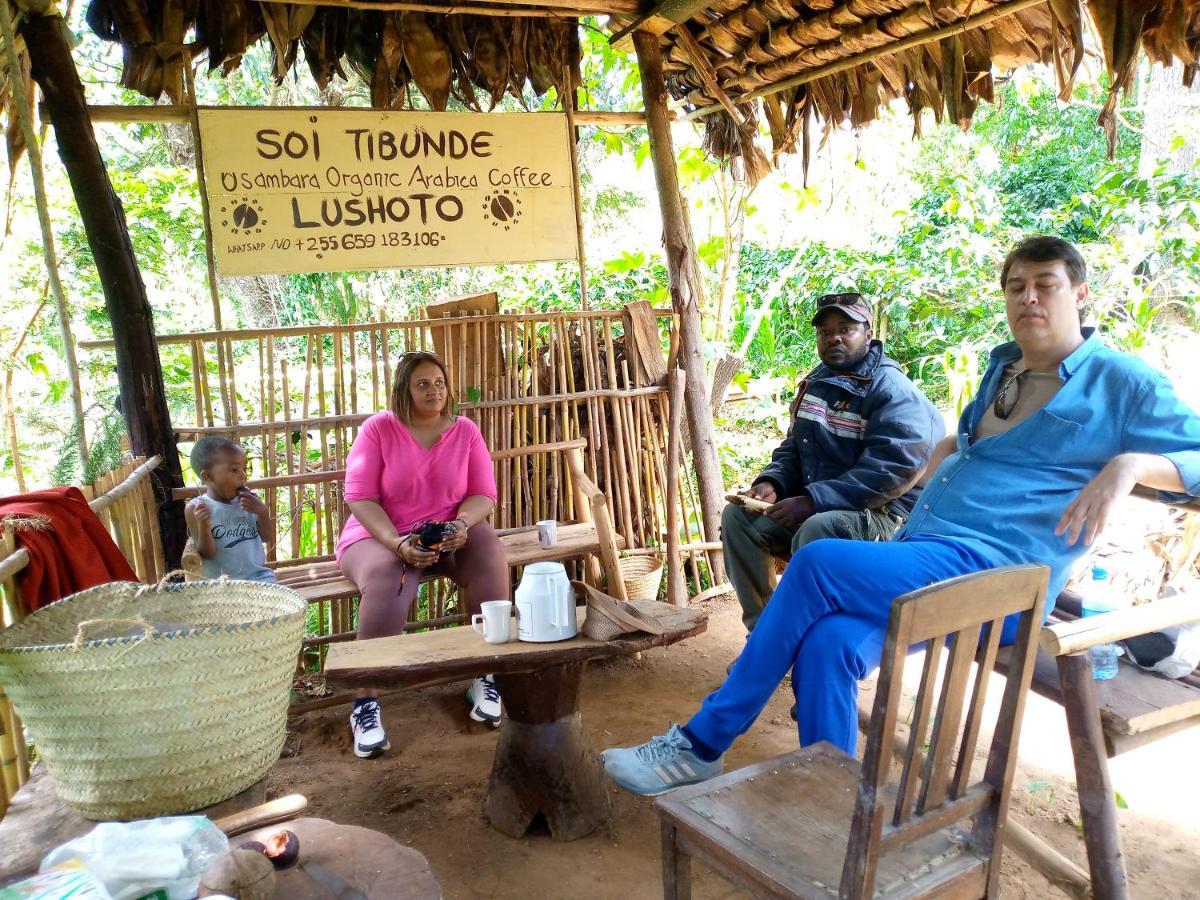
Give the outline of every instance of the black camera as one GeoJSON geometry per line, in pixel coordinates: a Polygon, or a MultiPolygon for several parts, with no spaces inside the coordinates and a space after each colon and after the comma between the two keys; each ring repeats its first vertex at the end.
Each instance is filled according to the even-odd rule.
{"type": "Polygon", "coordinates": [[[454,526],[449,522],[425,521],[416,526],[412,531],[416,535],[415,543],[418,548],[424,551],[437,551],[446,537],[455,530],[454,526]]]}

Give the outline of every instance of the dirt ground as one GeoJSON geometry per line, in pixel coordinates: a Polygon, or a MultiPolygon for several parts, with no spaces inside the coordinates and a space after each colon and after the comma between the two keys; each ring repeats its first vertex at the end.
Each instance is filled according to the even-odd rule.
{"type": "MultiPolygon", "coordinates": [[[[297,791],[310,798],[310,814],[379,830],[424,853],[448,900],[472,898],[619,898],[625,900],[661,897],[658,821],[650,801],[612,787],[613,818],[606,828],[575,842],[559,843],[540,833],[515,841],[488,827],[481,811],[497,733],[466,718],[465,683],[385,695],[381,706],[393,749],[376,760],[359,760],[351,754],[347,707],[314,712],[292,720],[287,754],[271,773],[270,796],[297,791]]],[[[582,703],[584,725],[595,748],[637,743],[690,715],[703,695],[719,684],[744,638],[735,600],[728,598],[709,602],[709,631],[681,645],[646,652],[641,659],[593,665],[585,675],[582,703]]],[[[1193,762],[1200,756],[1200,728],[1113,760],[1112,780],[1125,805],[1120,818],[1133,896],[1148,898],[1200,896],[1200,785],[1193,762]]],[[[1086,866],[1065,724],[1060,707],[1033,696],[1026,714],[1012,804],[1013,815],[1072,859],[1086,866]]],[[[797,736],[787,711],[793,697],[785,682],[758,721],[726,755],[729,769],[796,748],[797,736]]],[[[1002,895],[1016,899],[1061,896],[1045,879],[1011,854],[1004,855],[1002,895]]],[[[701,865],[693,866],[696,900],[743,896],[701,865]]]]}

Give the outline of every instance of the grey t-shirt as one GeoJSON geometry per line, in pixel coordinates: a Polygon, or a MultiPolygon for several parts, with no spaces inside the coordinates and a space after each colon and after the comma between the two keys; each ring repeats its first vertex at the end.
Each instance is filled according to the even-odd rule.
{"type": "Polygon", "coordinates": [[[1009,384],[1009,390],[1014,396],[1008,398],[1011,410],[1007,418],[1001,419],[996,416],[994,410],[995,402],[989,403],[974,433],[975,441],[1008,431],[1030,417],[1044,407],[1056,396],[1063,383],[1057,372],[1048,372],[1024,369],[1023,365],[1014,363],[1006,367],[999,391],[1005,384],[1009,384]]]}
{"type": "Polygon", "coordinates": [[[210,524],[216,548],[216,555],[210,559],[203,559],[203,570],[205,577],[215,579],[225,575],[232,579],[272,582],[276,580],[273,572],[265,566],[265,549],[259,531],[257,517],[252,512],[242,509],[238,502],[224,503],[205,494],[197,498],[211,510],[210,524]]]}

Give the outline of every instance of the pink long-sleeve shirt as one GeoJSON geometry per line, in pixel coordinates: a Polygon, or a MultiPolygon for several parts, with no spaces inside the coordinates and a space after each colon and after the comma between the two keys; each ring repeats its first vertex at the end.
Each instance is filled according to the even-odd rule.
{"type": "MultiPolygon", "coordinates": [[[[376,500],[402,535],[423,520],[453,520],[462,501],[469,496],[485,495],[495,501],[497,494],[493,469],[488,449],[476,423],[459,416],[431,448],[426,449],[415,439],[405,424],[390,411],[373,415],[364,422],[347,458],[345,489],[345,501],[376,500]]],[[[351,544],[372,536],[352,514],[344,525],[335,553],[338,560],[351,544]]]]}

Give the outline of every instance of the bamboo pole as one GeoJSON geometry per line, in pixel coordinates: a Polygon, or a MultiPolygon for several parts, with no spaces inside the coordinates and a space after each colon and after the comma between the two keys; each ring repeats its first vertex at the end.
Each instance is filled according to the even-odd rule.
{"type": "MultiPolygon", "coordinates": [[[[246,340],[260,336],[297,337],[311,334],[314,326],[305,325],[219,331],[195,332],[156,336],[157,345],[185,344],[197,339],[207,341],[228,337],[233,340],[246,340]]],[[[481,324],[493,324],[507,321],[514,323],[533,321],[543,322],[558,318],[579,318],[591,321],[606,320],[623,320],[623,310],[593,309],[554,313],[537,312],[485,314],[476,317],[481,324]]],[[[430,319],[412,319],[372,323],[368,327],[380,330],[411,330],[430,327],[430,319]]],[[[113,340],[79,341],[78,348],[88,350],[112,350],[117,346],[113,340]]],[[[363,324],[351,325],[322,325],[322,332],[330,334],[364,328],[363,324]]],[[[676,314],[670,309],[655,308],[651,311],[656,318],[671,318],[676,314]]],[[[427,349],[425,341],[410,349],[427,349]]]]}
{"type": "MultiPolygon", "coordinates": [[[[5,371],[4,388],[6,425],[8,433],[11,453],[18,490],[23,493],[27,490],[21,456],[13,391],[13,368],[11,360],[5,371]]],[[[37,307],[17,338],[9,354],[10,360],[15,359],[47,301],[47,290],[43,290],[42,296],[37,307]]]]}
{"type": "Polygon", "coordinates": [[[15,107],[20,130],[25,143],[30,165],[44,257],[50,289],[55,301],[69,380],[81,470],[86,466],[88,457],[81,388],[69,307],[59,274],[57,251],[46,196],[41,148],[33,126],[32,115],[21,75],[23,70],[17,52],[15,35],[7,0],[0,0],[0,33],[3,37],[10,81],[10,101],[15,107]]]}
{"type": "MultiPolygon", "coordinates": [[[[697,475],[703,531],[708,540],[718,540],[724,490],[717,454],[700,324],[703,290],[690,225],[678,183],[673,143],[666,113],[666,91],[662,57],[656,38],[643,32],[635,32],[634,41],[642,83],[650,147],[663,220],[664,238],[673,308],[679,315],[683,367],[687,373],[686,402],[694,463],[697,475]]],[[[725,580],[723,562],[719,553],[709,556],[714,583],[725,580]]]]}
{"type": "Polygon", "coordinates": [[[677,367],[668,376],[669,398],[668,443],[666,469],[668,480],[666,486],[666,516],[667,524],[666,547],[667,577],[667,600],[677,606],[688,606],[688,600],[686,587],[682,574],[680,550],[678,511],[679,506],[678,475],[681,453],[683,404],[686,385],[686,373],[677,367]]]}
{"type": "Polygon", "coordinates": [[[586,262],[578,148],[578,133],[575,116],[578,103],[577,89],[574,84],[572,69],[569,60],[564,67],[563,83],[568,86],[563,102],[566,119],[572,177],[572,192],[576,224],[577,251],[580,285],[580,308],[586,310],[588,305],[586,262]]]}
{"type": "MultiPolygon", "coordinates": [[[[185,105],[140,105],[94,104],[86,108],[93,124],[157,124],[170,123],[187,124],[189,120],[189,108],[185,105]]],[[[576,126],[596,126],[604,128],[622,128],[643,126],[646,120],[645,113],[640,111],[577,110],[575,114],[576,126]]],[[[325,111],[328,107],[280,107],[296,112],[311,109],[315,111],[325,111]]],[[[224,108],[220,107],[199,106],[200,110],[224,108]]],[[[370,8],[379,9],[379,4],[372,3],[370,8]]],[[[669,111],[669,115],[674,119],[675,111],[669,111]]],[[[44,107],[40,112],[47,118],[44,107]]],[[[275,107],[262,107],[267,110],[275,107]]]]}
{"type": "MultiPolygon", "coordinates": [[[[206,187],[202,140],[200,131],[191,56],[189,50],[181,49],[185,56],[183,67],[190,125],[195,153],[195,162],[204,230],[207,285],[213,312],[214,328],[221,332],[223,327],[213,245],[210,210],[206,187]]],[[[237,401],[234,387],[226,382],[226,350],[224,344],[217,342],[217,355],[222,399],[227,424],[235,422],[237,401]]],[[[232,370],[233,361],[229,358],[228,363],[232,370]]]]}

